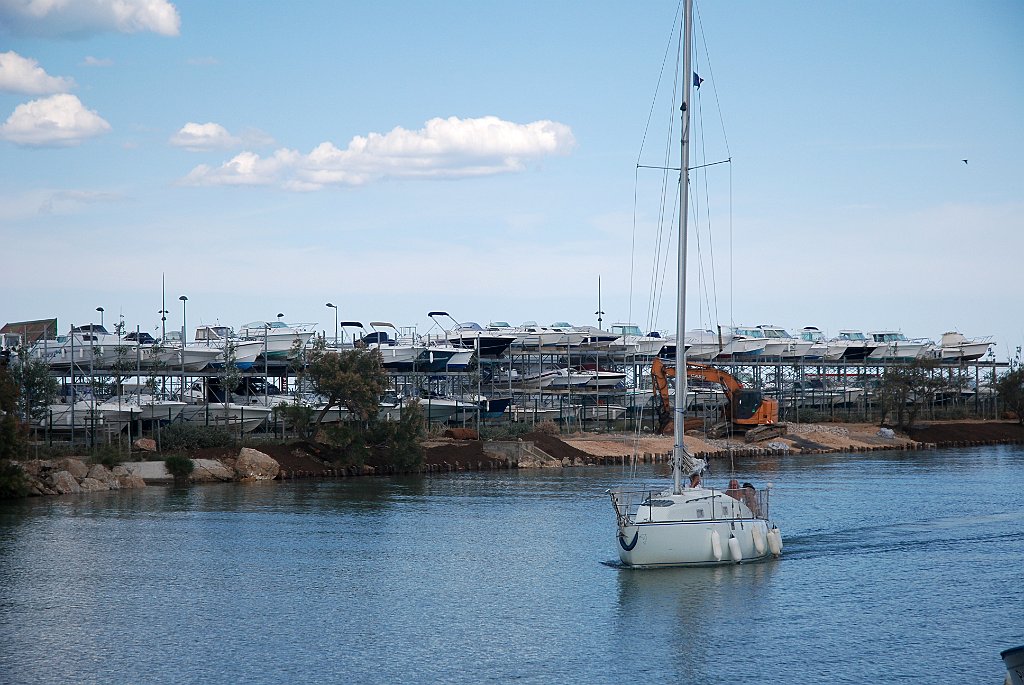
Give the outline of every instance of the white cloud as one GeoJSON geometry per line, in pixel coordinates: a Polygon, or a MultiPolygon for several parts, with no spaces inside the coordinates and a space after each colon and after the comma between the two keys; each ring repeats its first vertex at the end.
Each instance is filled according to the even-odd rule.
{"type": "Polygon", "coordinates": [[[19,105],[0,128],[0,138],[25,146],[69,146],[78,145],[85,139],[102,134],[110,130],[110,125],[95,112],[85,108],[76,96],[68,94],[60,94],[19,105]]]}
{"type": "Polygon", "coordinates": [[[148,31],[169,36],[178,36],[180,27],[180,18],[174,5],[166,0],[0,0],[0,23],[19,33],[46,36],[79,36],[111,31],[123,33],[134,33],[148,31]]]}
{"type": "Polygon", "coordinates": [[[207,151],[217,149],[226,149],[238,146],[242,143],[241,139],[232,135],[222,126],[216,123],[210,122],[203,124],[188,122],[169,140],[170,144],[192,151],[207,151]]]}
{"type": "Polygon", "coordinates": [[[82,66],[93,67],[109,67],[114,64],[113,60],[109,58],[99,58],[92,56],[86,56],[82,62],[82,66]]]}
{"type": "Polygon", "coordinates": [[[70,78],[58,77],[48,75],[35,59],[24,57],[13,51],[0,53],[0,91],[30,94],[34,95],[67,92],[75,86],[74,80],[70,78]]]}
{"type": "Polygon", "coordinates": [[[265,159],[252,152],[243,152],[216,169],[205,165],[199,165],[182,181],[186,185],[254,185],[259,186],[272,185],[278,182],[284,170],[294,166],[302,156],[293,150],[281,149],[276,151],[272,157],[265,159]]]}
{"type": "Polygon", "coordinates": [[[563,124],[546,120],[521,125],[488,116],[474,119],[436,118],[428,121],[422,129],[413,131],[398,127],[385,134],[374,133],[354,137],[343,151],[329,141],[320,144],[307,155],[286,149],[277,150],[272,158],[264,159],[252,152],[244,152],[217,168],[201,165],[192,170],[182,182],[189,185],[275,185],[294,190],[317,190],[329,186],[356,186],[387,178],[423,178],[448,179],[490,175],[523,170],[526,161],[550,155],[567,155],[576,144],[571,129],[563,124]]]}

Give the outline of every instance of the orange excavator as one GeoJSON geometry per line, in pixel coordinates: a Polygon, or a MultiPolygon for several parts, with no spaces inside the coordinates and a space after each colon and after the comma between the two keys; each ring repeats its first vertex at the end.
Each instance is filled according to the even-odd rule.
{"type": "MultiPolygon", "coordinates": [[[[703,364],[686,362],[686,375],[723,385],[727,402],[724,408],[725,421],[712,427],[712,437],[721,437],[731,429],[744,433],[747,442],[753,442],[786,434],[786,424],[778,424],[778,404],[776,400],[764,398],[760,391],[746,388],[732,375],[720,369],[703,364]]],[[[676,368],[664,364],[661,359],[655,358],[652,364],[653,393],[659,399],[658,434],[671,434],[674,429],[673,408],[669,394],[668,379],[676,377],[676,368]]]]}

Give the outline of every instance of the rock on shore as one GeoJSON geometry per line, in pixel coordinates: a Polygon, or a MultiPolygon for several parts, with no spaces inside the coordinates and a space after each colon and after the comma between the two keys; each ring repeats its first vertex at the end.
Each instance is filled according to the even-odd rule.
{"type": "Polygon", "coordinates": [[[88,465],[84,460],[70,457],[54,460],[34,460],[20,463],[29,484],[30,495],[52,495],[115,490],[145,487],[145,483],[140,477],[133,475],[124,465],[117,465],[112,470],[101,464],[88,465]]]}

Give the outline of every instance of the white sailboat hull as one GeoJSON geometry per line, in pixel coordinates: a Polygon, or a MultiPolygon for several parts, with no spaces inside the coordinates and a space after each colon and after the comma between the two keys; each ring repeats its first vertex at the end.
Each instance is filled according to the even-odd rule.
{"type": "Polygon", "coordinates": [[[772,556],[767,544],[762,545],[763,551],[759,552],[754,538],[756,529],[766,541],[769,529],[767,521],[758,519],[679,522],[661,522],[619,527],[617,538],[620,560],[627,566],[643,568],[677,566],[711,566],[762,561],[772,556]],[[735,537],[739,546],[740,556],[736,559],[729,543],[730,537],[735,537]],[[719,539],[718,556],[716,556],[713,535],[717,531],[719,539]]]}
{"type": "Polygon", "coordinates": [[[711,566],[763,560],[782,552],[781,533],[760,513],[767,512],[767,494],[736,495],[697,486],[683,489],[678,495],[671,492],[613,490],[609,492],[617,517],[617,539],[620,559],[626,566],[646,568],[665,566],[711,566]]]}

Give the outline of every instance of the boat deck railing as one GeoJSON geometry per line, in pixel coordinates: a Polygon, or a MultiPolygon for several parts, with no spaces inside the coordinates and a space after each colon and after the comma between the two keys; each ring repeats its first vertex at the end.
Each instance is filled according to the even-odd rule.
{"type": "MultiPolygon", "coordinates": [[[[688,517],[681,519],[695,521],[749,520],[751,512],[755,518],[768,520],[770,489],[753,490],[741,488],[736,490],[703,489],[703,496],[696,493],[687,501],[708,501],[707,515],[688,517]],[[747,507],[740,507],[741,501],[747,507]]],[[[616,511],[616,515],[620,524],[630,524],[636,520],[638,512],[644,508],[652,509],[672,505],[672,500],[665,498],[665,489],[630,490],[616,489],[608,491],[616,511]]],[[[648,515],[648,520],[656,517],[648,515]]]]}

